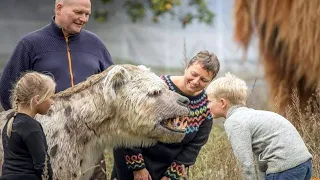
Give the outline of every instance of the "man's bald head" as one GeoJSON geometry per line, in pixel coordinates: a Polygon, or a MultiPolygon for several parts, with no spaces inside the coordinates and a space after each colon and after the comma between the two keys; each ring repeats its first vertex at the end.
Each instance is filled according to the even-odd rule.
{"type": "Polygon", "coordinates": [[[55,7],[59,4],[65,5],[75,2],[77,2],[77,0],[56,0],[55,3],[55,7]]]}
{"type": "Polygon", "coordinates": [[[56,0],[55,3],[55,7],[59,4],[66,5],[71,3],[75,1],[78,1],[76,0],[56,0]]]}
{"type": "Polygon", "coordinates": [[[89,19],[89,15],[91,14],[91,1],[89,0],[56,0],[55,3],[55,22],[58,26],[62,28],[65,35],[66,36],[73,34],[79,33],[89,19]]]}
{"type": "Polygon", "coordinates": [[[65,1],[67,0],[56,0],[55,2],[55,6],[57,6],[58,2],[59,3],[63,4],[64,2],[65,1]]]}

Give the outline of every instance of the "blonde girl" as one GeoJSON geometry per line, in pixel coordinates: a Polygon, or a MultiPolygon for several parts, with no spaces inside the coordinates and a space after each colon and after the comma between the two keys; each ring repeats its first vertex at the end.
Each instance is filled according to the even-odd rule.
{"type": "Polygon", "coordinates": [[[54,95],[56,84],[50,76],[35,72],[27,72],[17,81],[14,89],[13,89],[11,97],[14,110],[13,117],[9,118],[2,132],[2,136],[4,155],[4,162],[2,168],[2,175],[0,179],[20,179],[29,180],[44,179],[52,179],[52,171],[49,156],[47,152],[48,147],[47,145],[46,138],[40,123],[34,119],[36,114],[41,114],[43,115],[47,113],[53,103],[52,96],[54,95]]]}

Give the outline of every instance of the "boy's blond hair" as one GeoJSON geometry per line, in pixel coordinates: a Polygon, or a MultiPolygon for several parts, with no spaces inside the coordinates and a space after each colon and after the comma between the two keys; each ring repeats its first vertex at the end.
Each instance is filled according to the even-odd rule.
{"type": "Polygon", "coordinates": [[[228,100],[232,105],[246,105],[247,97],[247,92],[248,88],[245,81],[228,72],[229,73],[226,73],[224,77],[217,78],[217,79],[211,82],[208,86],[206,90],[208,96],[212,96],[217,99],[220,98],[224,98],[228,100]]]}

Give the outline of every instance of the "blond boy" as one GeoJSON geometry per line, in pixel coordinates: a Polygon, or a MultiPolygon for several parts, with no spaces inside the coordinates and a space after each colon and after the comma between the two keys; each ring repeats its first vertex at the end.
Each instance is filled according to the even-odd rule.
{"type": "Polygon", "coordinates": [[[246,107],[247,93],[247,87],[246,82],[229,73],[224,76],[215,80],[208,86],[207,91],[209,103],[208,106],[213,117],[216,118],[222,117],[226,118],[224,125],[227,135],[232,147],[234,154],[237,159],[242,172],[243,178],[246,180],[259,179],[255,169],[254,159],[256,155],[258,167],[260,171],[265,173],[265,180],[309,180],[311,177],[312,166],[311,161],[312,156],[309,152],[303,140],[293,125],[286,119],[278,114],[268,111],[256,110],[246,107]]]}

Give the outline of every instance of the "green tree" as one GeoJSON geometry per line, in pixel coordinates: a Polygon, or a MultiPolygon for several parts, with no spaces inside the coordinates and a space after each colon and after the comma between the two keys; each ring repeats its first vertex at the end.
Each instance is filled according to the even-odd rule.
{"type": "MultiPolygon", "coordinates": [[[[125,8],[127,14],[134,23],[140,21],[146,17],[146,12],[149,11],[153,14],[152,20],[156,23],[158,22],[160,17],[167,14],[170,14],[181,22],[182,26],[185,27],[193,21],[197,19],[200,23],[204,23],[210,25],[213,23],[214,13],[208,8],[206,0],[119,0],[94,0],[97,1],[101,1],[103,5],[107,5],[113,3],[121,3],[121,8],[125,8]],[[191,7],[189,12],[186,12],[182,14],[176,12],[181,6],[182,2],[187,3],[191,7]]],[[[108,9],[108,6],[102,6],[104,7],[95,11],[94,14],[95,19],[101,22],[108,20],[110,9],[108,9]]]]}

